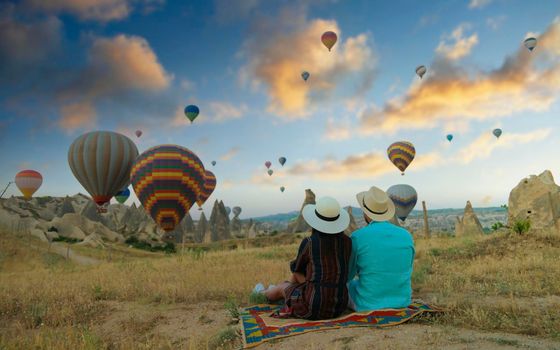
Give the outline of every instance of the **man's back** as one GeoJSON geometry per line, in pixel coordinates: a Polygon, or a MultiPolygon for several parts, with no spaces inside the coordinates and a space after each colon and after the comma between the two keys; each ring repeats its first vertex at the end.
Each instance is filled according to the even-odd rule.
{"type": "Polygon", "coordinates": [[[410,282],[415,251],[412,236],[404,229],[387,222],[376,222],[356,231],[352,235],[352,254],[349,273],[349,293],[358,311],[373,310],[377,309],[405,307],[410,304],[412,291],[410,282]],[[359,279],[351,280],[357,274],[359,279]]]}

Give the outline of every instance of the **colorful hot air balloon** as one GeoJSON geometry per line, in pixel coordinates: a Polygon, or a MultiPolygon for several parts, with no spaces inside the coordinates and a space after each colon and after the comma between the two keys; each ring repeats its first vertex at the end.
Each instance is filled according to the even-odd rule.
{"type": "Polygon", "coordinates": [[[205,180],[202,193],[198,196],[197,203],[199,207],[201,207],[211,195],[216,187],[217,181],[215,176],[211,171],[207,170],[205,172],[205,180]]]}
{"type": "Polygon", "coordinates": [[[301,75],[304,81],[307,81],[310,75],[311,74],[306,71],[304,71],[301,75]]]}
{"type": "Polygon", "coordinates": [[[136,129],[135,134],[138,138],[142,135],[142,131],[141,130],[137,130],[136,129]]]}
{"type": "Polygon", "coordinates": [[[125,189],[119,192],[114,196],[117,201],[121,204],[124,204],[129,197],[130,195],[130,190],[127,188],[125,188],[125,189]]]}
{"type": "Polygon", "coordinates": [[[191,123],[196,119],[199,114],[199,109],[197,106],[193,105],[189,105],[187,106],[186,106],[184,111],[185,115],[190,121],[191,123]]]}
{"type": "Polygon", "coordinates": [[[285,164],[287,159],[284,157],[280,157],[279,160],[279,164],[280,162],[281,166],[285,166],[283,165],[285,164]]]}
{"type": "Polygon", "coordinates": [[[150,148],[137,158],[131,171],[131,181],[135,192],[147,213],[151,216],[160,227],[167,232],[173,230],[180,222],[203,192],[206,178],[206,172],[203,165],[198,156],[188,149],[177,145],[161,145],[150,148]]]}
{"type": "Polygon", "coordinates": [[[91,196],[96,204],[100,207],[109,202],[111,198],[128,185],[130,181],[130,173],[133,164],[138,155],[137,146],[127,137],[118,133],[107,131],[97,131],[84,134],[77,138],[71,145],[68,152],[68,162],[75,177],[91,196]]]}
{"type": "Polygon", "coordinates": [[[34,170],[24,170],[17,173],[15,177],[15,181],[16,185],[22,193],[25,199],[30,199],[35,192],[39,189],[42,184],[43,179],[41,174],[34,170]]]}
{"type": "Polygon", "coordinates": [[[446,137],[449,142],[451,142],[453,138],[453,135],[452,134],[448,134],[446,137]]]}
{"type": "Polygon", "coordinates": [[[271,169],[269,169],[267,173],[268,173],[269,177],[270,176],[273,174],[273,170],[271,169]]]}
{"type": "Polygon", "coordinates": [[[238,206],[234,206],[232,210],[235,217],[238,217],[242,211],[242,208],[238,206]]]}
{"type": "Polygon", "coordinates": [[[328,32],[323,33],[321,37],[321,40],[323,44],[327,47],[330,52],[331,50],[331,49],[335,44],[337,41],[337,34],[331,31],[326,31],[328,32]]]}
{"type": "Polygon", "coordinates": [[[393,202],[395,204],[396,214],[398,218],[404,221],[416,205],[417,201],[417,193],[413,187],[409,185],[405,184],[399,184],[390,187],[386,192],[393,202]]]}
{"type": "Polygon", "coordinates": [[[415,69],[417,75],[422,79],[423,75],[425,74],[427,70],[425,66],[423,65],[421,65],[417,67],[416,70],[415,69]]]}
{"type": "Polygon", "coordinates": [[[211,163],[213,167],[214,166],[216,165],[216,161],[212,161],[211,163]]]}
{"type": "Polygon", "coordinates": [[[265,164],[265,165],[267,168],[268,170],[272,164],[270,161],[266,161],[265,164]]]}
{"type": "Polygon", "coordinates": [[[411,163],[415,156],[415,149],[412,143],[405,141],[400,141],[392,144],[388,147],[387,152],[389,158],[392,163],[401,171],[403,176],[405,170],[411,163]]]}
{"type": "Polygon", "coordinates": [[[283,186],[281,186],[280,189],[281,192],[284,192],[285,191],[285,187],[283,186]]]}
{"type": "Polygon", "coordinates": [[[524,44],[527,49],[531,51],[536,47],[537,43],[537,39],[533,37],[531,37],[524,40],[524,44]]]}
{"type": "Polygon", "coordinates": [[[499,138],[501,136],[502,132],[503,131],[499,128],[497,128],[493,130],[493,135],[497,138],[499,138]]]}

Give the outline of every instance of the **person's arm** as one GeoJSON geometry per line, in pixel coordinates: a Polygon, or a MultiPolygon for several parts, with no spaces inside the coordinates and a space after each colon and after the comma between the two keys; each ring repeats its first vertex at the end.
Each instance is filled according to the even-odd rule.
{"type": "Polygon", "coordinates": [[[296,259],[290,262],[290,269],[292,273],[299,273],[305,275],[307,267],[309,260],[309,251],[310,241],[307,237],[301,241],[296,259]]]}
{"type": "Polygon", "coordinates": [[[357,256],[358,254],[356,240],[353,235],[352,240],[352,251],[349,262],[349,268],[348,281],[349,281],[353,280],[357,273],[357,256]]]}

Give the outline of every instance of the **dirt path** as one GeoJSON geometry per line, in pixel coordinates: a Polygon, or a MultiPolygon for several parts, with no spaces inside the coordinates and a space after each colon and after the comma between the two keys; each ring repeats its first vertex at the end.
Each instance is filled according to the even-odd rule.
{"type": "MultiPolygon", "coordinates": [[[[269,349],[337,349],[341,350],[356,349],[444,349],[452,350],[467,349],[537,349],[560,350],[560,342],[514,334],[484,332],[459,328],[410,323],[382,329],[364,327],[339,329],[310,333],[276,340],[262,344],[254,349],[260,350],[269,349]]],[[[94,328],[94,332],[104,340],[116,346],[133,341],[145,343],[147,339],[155,338],[174,349],[207,349],[210,339],[230,325],[230,318],[222,303],[210,302],[195,304],[180,304],[166,305],[114,302],[107,302],[107,311],[94,328]]],[[[238,340],[232,348],[238,349],[242,343],[238,340]]]]}
{"type": "MultiPolygon", "coordinates": [[[[70,248],[68,254],[69,259],[74,262],[81,265],[96,265],[102,262],[98,260],[90,257],[80,255],[76,253],[70,248]]],[[[58,254],[66,258],[67,254],[67,249],[68,249],[66,245],[61,243],[52,243],[51,246],[50,251],[54,253],[58,254]]]]}

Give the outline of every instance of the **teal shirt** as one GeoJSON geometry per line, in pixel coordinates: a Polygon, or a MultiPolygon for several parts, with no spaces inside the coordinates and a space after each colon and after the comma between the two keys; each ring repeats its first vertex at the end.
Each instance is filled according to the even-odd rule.
{"type": "Polygon", "coordinates": [[[375,222],[352,233],[352,253],[350,258],[348,291],[356,307],[356,311],[378,310],[376,309],[407,307],[411,302],[411,277],[415,252],[412,235],[406,230],[388,222],[375,222]]]}

